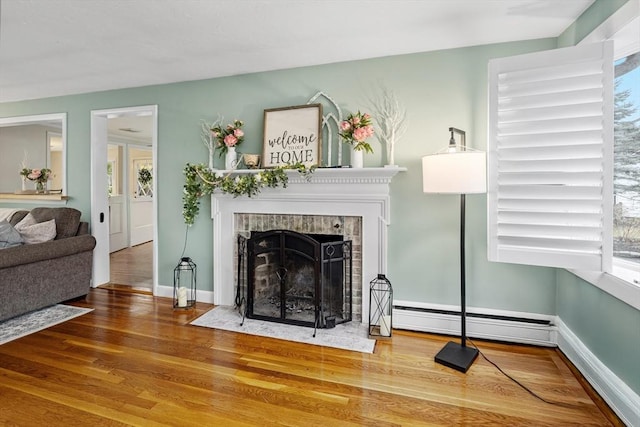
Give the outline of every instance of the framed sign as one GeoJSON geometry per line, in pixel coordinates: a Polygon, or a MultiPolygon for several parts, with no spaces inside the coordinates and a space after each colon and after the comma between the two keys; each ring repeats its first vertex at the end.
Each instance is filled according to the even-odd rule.
{"type": "Polygon", "coordinates": [[[308,104],[305,105],[264,110],[264,133],[262,166],[266,168],[298,163],[302,163],[307,166],[320,165],[322,159],[321,146],[322,104],[308,104]]]}

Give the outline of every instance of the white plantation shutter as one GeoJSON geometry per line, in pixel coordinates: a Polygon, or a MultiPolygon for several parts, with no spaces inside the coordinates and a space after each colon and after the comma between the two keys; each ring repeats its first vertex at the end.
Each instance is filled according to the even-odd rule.
{"type": "Polygon", "coordinates": [[[488,226],[489,260],[494,261],[604,271],[609,269],[612,256],[611,238],[613,199],[612,180],[613,158],[613,47],[610,43],[574,47],[492,60],[489,64],[488,204],[488,226]]]}

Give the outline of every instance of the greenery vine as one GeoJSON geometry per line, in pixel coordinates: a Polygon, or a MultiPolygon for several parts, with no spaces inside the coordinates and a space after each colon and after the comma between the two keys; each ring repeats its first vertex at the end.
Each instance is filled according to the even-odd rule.
{"type": "Polygon", "coordinates": [[[273,188],[280,187],[286,188],[289,180],[285,170],[296,170],[308,180],[317,166],[308,168],[303,164],[299,163],[263,170],[256,173],[236,174],[210,170],[205,164],[196,165],[187,163],[184,169],[185,179],[183,190],[183,219],[188,226],[193,225],[200,209],[200,198],[210,194],[217,190],[235,197],[244,196],[252,197],[258,194],[265,187],[273,188]]]}

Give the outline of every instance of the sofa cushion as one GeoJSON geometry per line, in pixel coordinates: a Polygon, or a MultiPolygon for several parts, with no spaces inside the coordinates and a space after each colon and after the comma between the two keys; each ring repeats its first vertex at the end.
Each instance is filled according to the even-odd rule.
{"type": "Polygon", "coordinates": [[[28,214],[23,220],[16,224],[15,228],[20,234],[24,240],[24,243],[29,244],[33,244],[46,242],[52,240],[56,237],[56,227],[55,218],[48,221],[41,222],[37,222],[31,214],[28,214]]]}
{"type": "Polygon", "coordinates": [[[39,207],[31,210],[31,214],[37,222],[44,222],[55,218],[56,230],[56,240],[78,235],[77,234],[80,223],[81,212],[73,208],[61,207],[57,208],[39,207]]]}
{"type": "Polygon", "coordinates": [[[30,212],[27,210],[19,210],[12,215],[9,221],[11,225],[15,226],[18,223],[30,212]]]}
{"type": "Polygon", "coordinates": [[[8,222],[8,221],[4,220],[0,222],[0,249],[16,246],[23,245],[24,241],[22,237],[18,231],[8,222]]]}

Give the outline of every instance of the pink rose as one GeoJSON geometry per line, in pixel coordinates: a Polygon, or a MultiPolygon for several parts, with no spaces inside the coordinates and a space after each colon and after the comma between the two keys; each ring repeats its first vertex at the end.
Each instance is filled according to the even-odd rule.
{"type": "Polygon", "coordinates": [[[366,112],[363,116],[364,119],[366,120],[370,119],[371,116],[367,113],[366,112]]]}
{"type": "Polygon", "coordinates": [[[27,178],[31,180],[35,180],[39,178],[40,178],[41,174],[42,174],[40,169],[32,169],[31,173],[28,174],[27,178]]]}
{"type": "Polygon", "coordinates": [[[367,137],[369,137],[373,135],[374,134],[374,130],[372,125],[369,125],[364,128],[366,131],[367,137]]]}
{"type": "Polygon", "coordinates": [[[244,136],[244,132],[240,129],[235,129],[233,133],[235,137],[239,138],[244,136]]]}
{"type": "Polygon", "coordinates": [[[358,128],[353,131],[353,139],[359,142],[363,141],[369,136],[365,126],[362,128],[358,128]]]}
{"type": "Polygon", "coordinates": [[[234,135],[230,134],[224,137],[224,142],[227,147],[232,147],[236,145],[238,140],[237,139],[234,135]]]}
{"type": "Polygon", "coordinates": [[[351,126],[349,122],[348,121],[344,121],[342,122],[341,123],[341,130],[343,131],[347,131],[351,129],[351,126]]]}
{"type": "Polygon", "coordinates": [[[352,119],[352,124],[354,125],[358,125],[360,122],[360,117],[356,116],[355,115],[352,119]]]}

